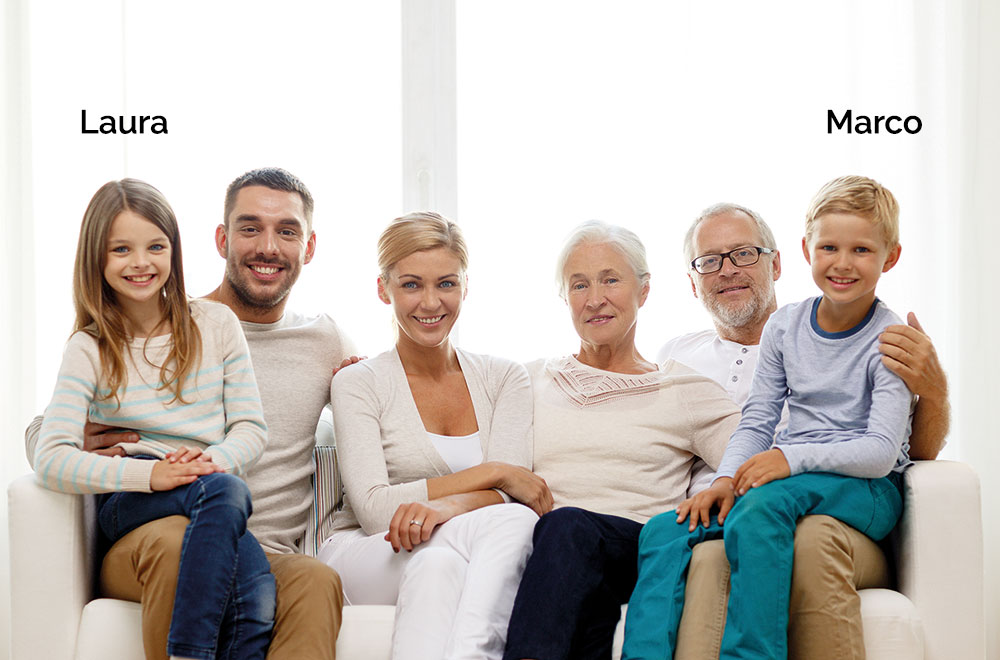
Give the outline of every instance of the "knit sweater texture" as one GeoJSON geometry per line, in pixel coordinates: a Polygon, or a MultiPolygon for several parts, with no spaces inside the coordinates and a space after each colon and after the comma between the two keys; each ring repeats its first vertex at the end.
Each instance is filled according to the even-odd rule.
{"type": "Polygon", "coordinates": [[[643,524],[653,516],[676,507],[685,497],[694,457],[701,457],[714,469],[722,458],[728,439],[739,419],[739,410],[719,384],[670,359],[658,371],[639,375],[622,374],[593,368],[571,357],[535,361],[527,365],[534,397],[534,472],[546,480],[557,506],[576,506],[599,513],[622,516],[643,524]]]}
{"type": "Polygon", "coordinates": [[[75,332],[67,343],[54,394],[45,414],[32,464],[44,486],[69,493],[92,493],[118,491],[150,491],[150,478],[155,462],[131,458],[138,455],[159,458],[183,446],[200,448],[228,473],[243,474],[259,459],[268,437],[247,345],[235,314],[223,305],[199,300],[190,302],[192,316],[202,338],[201,359],[185,381],[179,399],[160,382],[160,369],[172,345],[172,335],[131,339],[126,346],[126,383],[118,392],[118,399],[105,397],[110,392],[101,366],[97,339],[87,331],[75,332]],[[83,451],[83,428],[88,418],[93,422],[132,429],[139,434],[139,442],[121,444],[130,457],[111,457],[83,451]]]}
{"type": "MultiPolygon", "coordinates": [[[[397,508],[401,503],[428,500],[427,479],[450,474],[451,470],[436,450],[423,425],[398,353],[393,349],[378,356],[347,367],[335,376],[332,387],[335,432],[345,492],[343,509],[336,514],[334,532],[361,528],[369,535],[386,531],[397,508]]],[[[471,353],[457,349],[458,358],[473,403],[484,461],[499,461],[530,468],[532,435],[531,396],[530,382],[523,366],[502,358],[471,353]]]]}

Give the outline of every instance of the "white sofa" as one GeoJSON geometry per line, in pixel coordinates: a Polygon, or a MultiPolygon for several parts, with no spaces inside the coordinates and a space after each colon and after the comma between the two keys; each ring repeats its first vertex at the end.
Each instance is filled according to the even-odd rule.
{"type": "MultiPolygon", "coordinates": [[[[906,473],[905,507],[901,521],[893,536],[898,590],[874,589],[862,591],[862,607],[868,660],[982,660],[985,656],[982,536],[979,479],[971,467],[954,461],[919,462],[906,473]]],[[[33,475],[26,475],[9,484],[11,587],[11,660],[142,660],[139,604],[95,597],[97,563],[92,498],[55,493],[39,486],[33,475]]],[[[336,645],[339,660],[388,660],[393,607],[353,606],[345,608],[343,629],[336,645]]],[[[620,649],[621,625],[615,650],[620,649]]]]}

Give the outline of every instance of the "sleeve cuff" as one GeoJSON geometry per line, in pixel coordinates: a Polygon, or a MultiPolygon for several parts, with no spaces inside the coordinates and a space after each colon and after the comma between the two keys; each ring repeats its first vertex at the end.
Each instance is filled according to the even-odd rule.
{"type": "Polygon", "coordinates": [[[122,458],[125,462],[122,475],[121,488],[125,491],[152,492],[151,483],[151,474],[156,462],[155,460],[149,460],[126,458],[122,458]]]}

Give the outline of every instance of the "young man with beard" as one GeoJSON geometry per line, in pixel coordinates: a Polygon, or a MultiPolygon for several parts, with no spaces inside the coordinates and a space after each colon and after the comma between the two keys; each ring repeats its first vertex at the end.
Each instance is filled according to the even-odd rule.
{"type": "MultiPolygon", "coordinates": [[[[222,285],[205,297],[228,305],[240,320],[248,343],[270,438],[262,456],[247,475],[254,508],[248,526],[266,552],[277,586],[277,607],[273,637],[268,656],[269,660],[333,660],[341,621],[343,599],[339,575],[320,561],[300,553],[312,497],[312,455],[317,424],[323,407],[328,404],[333,370],[347,362],[354,348],[329,316],[306,317],[286,310],[287,297],[305,264],[314,257],[316,238],[312,228],[313,199],[303,182],[278,167],[250,171],[235,180],[227,190],[223,223],[216,229],[216,248],[227,264],[222,285]]],[[[141,602],[144,651],[147,658],[165,658],[180,552],[188,519],[174,515],[137,528],[114,544],[103,560],[100,589],[105,596],[141,602]]],[[[118,443],[138,440],[135,432],[87,424],[85,449],[111,455],[125,455],[118,443]]],[[[40,417],[27,429],[26,446],[30,458],[37,440],[40,417]]]]}
{"type": "MultiPolygon", "coordinates": [[[[735,204],[719,204],[702,211],[685,236],[684,251],[693,293],[711,314],[715,328],[674,338],[661,349],[657,361],[676,360],[717,381],[739,406],[746,402],[757,360],[761,333],[770,315],[777,309],[774,284],[781,274],[780,256],[772,232],[756,212],[735,204]],[[694,269],[694,259],[707,255],[720,257],[709,261],[713,269],[694,269]]],[[[807,516],[800,521],[796,532],[789,632],[789,657],[801,659],[860,659],[865,658],[858,589],[889,586],[890,576],[886,559],[880,548],[864,534],[829,516],[807,516]]],[[[920,397],[913,418],[909,452],[912,459],[934,459],[942,447],[949,424],[947,381],[933,347],[912,313],[908,315],[909,326],[892,325],[880,336],[884,364],[903,379],[909,389],[920,397]]],[[[725,618],[729,568],[721,540],[696,545],[688,576],[687,598],[678,636],[677,658],[718,658],[725,618]]],[[[703,465],[695,468],[691,494],[710,484],[712,473],[703,465]]]]}

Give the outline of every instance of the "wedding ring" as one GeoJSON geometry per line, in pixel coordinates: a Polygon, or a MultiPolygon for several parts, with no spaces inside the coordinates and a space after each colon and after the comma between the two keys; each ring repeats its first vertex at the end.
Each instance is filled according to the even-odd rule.
{"type": "Polygon", "coordinates": [[[411,520],[409,524],[412,525],[416,525],[420,527],[422,527],[423,523],[418,521],[414,519],[415,520],[411,520]]]}

